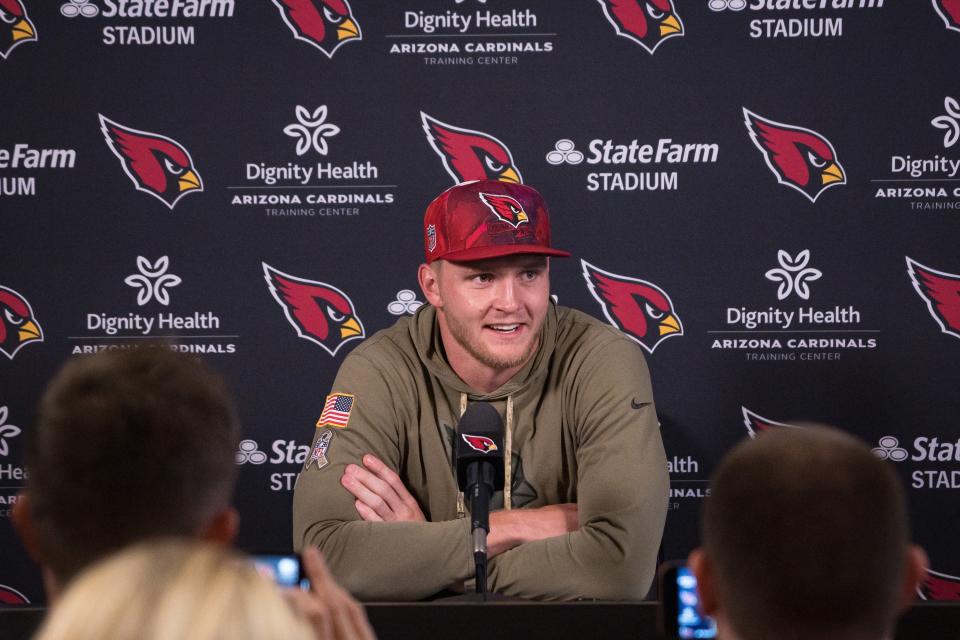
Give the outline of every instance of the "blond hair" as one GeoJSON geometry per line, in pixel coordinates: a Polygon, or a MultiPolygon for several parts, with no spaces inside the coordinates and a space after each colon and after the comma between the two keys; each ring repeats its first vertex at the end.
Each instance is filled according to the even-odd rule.
{"type": "Polygon", "coordinates": [[[162,539],[137,545],[95,565],[79,576],[56,605],[35,640],[213,640],[312,640],[314,636],[307,622],[284,600],[276,586],[258,574],[249,560],[226,548],[186,540],[162,539]]]}

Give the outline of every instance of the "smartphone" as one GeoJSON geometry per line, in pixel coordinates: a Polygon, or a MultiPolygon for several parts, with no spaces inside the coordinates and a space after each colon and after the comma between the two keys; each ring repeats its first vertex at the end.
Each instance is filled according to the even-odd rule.
{"type": "Polygon", "coordinates": [[[258,573],[282,587],[299,587],[304,590],[309,589],[309,582],[303,572],[303,566],[300,556],[296,554],[252,553],[251,557],[258,573]]]}
{"type": "Polygon", "coordinates": [[[661,617],[664,631],[664,636],[667,640],[712,639],[717,637],[717,630],[715,622],[712,618],[702,613],[695,575],[682,563],[674,563],[665,566],[661,572],[662,613],[661,617]]]}

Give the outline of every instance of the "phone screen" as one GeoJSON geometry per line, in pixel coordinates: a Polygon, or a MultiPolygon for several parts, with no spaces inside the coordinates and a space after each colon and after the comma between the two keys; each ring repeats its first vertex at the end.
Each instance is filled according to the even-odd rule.
{"type": "Polygon", "coordinates": [[[676,569],[676,587],[677,637],[684,639],[709,639],[716,638],[717,632],[716,625],[713,619],[703,614],[700,609],[700,604],[695,577],[685,565],[676,569]]]}
{"type": "Polygon", "coordinates": [[[252,558],[258,573],[282,587],[299,587],[303,589],[309,589],[309,582],[302,573],[302,564],[299,555],[265,554],[253,554],[252,558]]]}

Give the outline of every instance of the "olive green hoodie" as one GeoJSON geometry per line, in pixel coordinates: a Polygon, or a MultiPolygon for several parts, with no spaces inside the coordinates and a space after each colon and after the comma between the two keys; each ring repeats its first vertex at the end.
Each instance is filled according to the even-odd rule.
{"type": "Polygon", "coordinates": [[[296,485],[293,504],[295,549],[311,543],[320,547],[337,580],[362,600],[418,600],[473,577],[474,568],[468,518],[463,518],[453,463],[453,442],[457,421],[469,401],[488,401],[505,417],[508,495],[496,494],[491,508],[522,508],[576,502],[580,528],[568,534],[523,544],[489,560],[489,590],[536,599],[641,599],[650,588],[666,514],[668,487],[667,466],[645,360],[639,347],[621,332],[579,311],[550,305],[540,346],[531,361],[509,381],[489,395],[475,392],[459,378],[446,361],[433,307],[425,304],[412,318],[406,317],[362,343],[345,360],[334,382],[333,393],[354,396],[346,428],[323,427],[316,429],[314,451],[296,485]],[[365,453],[372,453],[398,473],[429,522],[365,522],[359,518],[352,495],[338,482],[347,464],[360,464],[365,453]]]}

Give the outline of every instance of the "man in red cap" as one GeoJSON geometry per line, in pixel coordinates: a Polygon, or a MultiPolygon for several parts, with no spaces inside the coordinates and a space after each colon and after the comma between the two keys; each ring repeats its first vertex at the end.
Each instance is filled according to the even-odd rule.
{"type": "Polygon", "coordinates": [[[450,187],[429,205],[424,220],[425,263],[418,268],[419,283],[429,304],[361,344],[344,360],[317,425],[313,449],[294,493],[294,547],[319,546],[338,580],[363,600],[420,599],[473,579],[474,566],[470,530],[453,465],[456,426],[469,401],[489,402],[502,415],[505,426],[505,488],[493,498],[489,540],[489,589],[504,594],[543,599],[641,599],[650,588],[666,513],[669,477],[647,369],[640,347],[619,331],[583,313],[552,304],[549,288],[549,257],[567,257],[570,253],[551,247],[549,215],[540,194],[528,185],[478,180],[450,187]]]}

